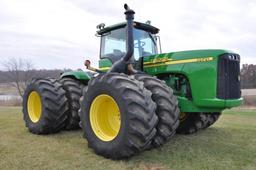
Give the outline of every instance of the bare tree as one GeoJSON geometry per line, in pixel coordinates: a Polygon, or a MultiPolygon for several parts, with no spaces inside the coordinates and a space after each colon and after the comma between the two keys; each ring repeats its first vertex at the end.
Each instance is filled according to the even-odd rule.
{"type": "Polygon", "coordinates": [[[27,59],[23,59],[19,58],[20,59],[14,58],[10,58],[3,62],[4,69],[5,68],[8,73],[8,77],[7,78],[10,85],[15,87],[17,90],[19,95],[22,97],[25,89],[28,83],[31,79],[33,76],[33,64],[31,60],[27,59]]]}

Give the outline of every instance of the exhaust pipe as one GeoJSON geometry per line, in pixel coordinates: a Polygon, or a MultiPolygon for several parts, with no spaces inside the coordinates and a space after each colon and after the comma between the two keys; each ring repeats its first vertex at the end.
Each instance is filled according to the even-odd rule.
{"type": "Polygon", "coordinates": [[[123,57],[125,61],[129,61],[132,56],[134,52],[134,46],[133,29],[133,24],[134,16],[135,12],[129,8],[129,7],[126,3],[124,6],[125,10],[126,10],[124,14],[126,15],[127,24],[126,33],[126,40],[127,38],[126,46],[127,52],[124,57],[123,57]]]}
{"type": "Polygon", "coordinates": [[[135,71],[132,66],[130,62],[134,52],[134,45],[133,28],[133,24],[134,16],[135,12],[132,9],[131,10],[127,4],[124,4],[124,8],[125,10],[124,15],[125,13],[127,23],[126,28],[126,54],[116,62],[114,63],[108,72],[116,72],[120,73],[131,74],[135,71]]]}

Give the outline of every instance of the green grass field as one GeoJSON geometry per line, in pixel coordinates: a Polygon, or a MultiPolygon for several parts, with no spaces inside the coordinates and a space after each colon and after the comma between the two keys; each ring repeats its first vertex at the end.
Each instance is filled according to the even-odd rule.
{"type": "Polygon", "coordinates": [[[203,169],[233,169],[247,169],[256,170],[256,110],[252,110],[238,109],[225,111],[218,122],[208,129],[193,135],[183,136],[185,135],[178,135],[171,141],[160,148],[144,152],[127,160],[117,161],[109,160],[95,154],[92,150],[87,147],[87,141],[82,136],[81,130],[68,132],[64,131],[58,134],[42,136],[30,134],[24,126],[20,107],[0,107],[0,169],[23,169],[93,169],[169,169],[173,170],[178,169],[194,169],[198,170],[203,169]]]}

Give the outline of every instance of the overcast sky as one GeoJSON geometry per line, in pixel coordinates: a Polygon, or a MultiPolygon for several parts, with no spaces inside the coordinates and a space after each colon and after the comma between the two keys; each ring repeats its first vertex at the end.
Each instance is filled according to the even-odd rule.
{"type": "Polygon", "coordinates": [[[183,50],[200,49],[219,48],[232,50],[240,54],[242,58],[242,63],[256,63],[256,0],[165,0],[133,0],[129,1],[119,0],[24,0],[0,0],[0,63],[10,57],[28,58],[32,60],[36,68],[73,68],[71,69],[83,68],[83,59],[92,59],[93,65],[97,65],[99,53],[99,38],[95,36],[96,25],[103,22],[107,25],[110,25],[124,21],[123,6],[125,1],[136,13],[134,20],[144,22],[151,19],[151,24],[159,28],[161,39],[163,52],[167,52],[183,50]]]}

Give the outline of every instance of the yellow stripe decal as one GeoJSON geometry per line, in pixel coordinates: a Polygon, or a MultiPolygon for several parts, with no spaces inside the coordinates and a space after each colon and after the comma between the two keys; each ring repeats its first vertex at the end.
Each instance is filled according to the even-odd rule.
{"type": "Polygon", "coordinates": [[[98,69],[102,71],[108,70],[111,68],[109,67],[102,67],[98,69]]]}
{"type": "MultiPolygon", "coordinates": [[[[144,68],[151,67],[161,66],[177,64],[189,63],[196,62],[205,62],[212,61],[213,59],[213,57],[207,57],[205,58],[196,58],[190,59],[176,60],[168,59],[164,58],[157,60],[154,61],[154,60],[150,62],[145,62],[143,63],[144,67],[144,68]]],[[[112,67],[102,67],[98,69],[102,71],[108,70],[112,67]]]]}
{"type": "Polygon", "coordinates": [[[213,57],[208,57],[206,58],[197,58],[191,59],[177,60],[161,62],[162,63],[156,62],[147,62],[145,63],[147,64],[143,63],[144,64],[144,68],[151,67],[162,66],[166,65],[179,64],[187,63],[198,62],[205,62],[212,61],[213,59],[213,57]]]}

